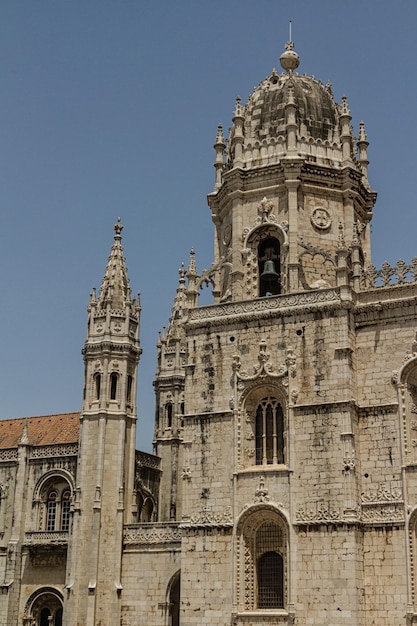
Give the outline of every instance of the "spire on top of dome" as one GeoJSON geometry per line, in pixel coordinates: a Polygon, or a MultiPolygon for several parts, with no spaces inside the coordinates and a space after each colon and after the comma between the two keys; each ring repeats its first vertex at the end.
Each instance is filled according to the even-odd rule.
{"type": "Polygon", "coordinates": [[[299,66],[300,60],[299,55],[293,50],[294,46],[294,42],[292,40],[292,23],[290,20],[289,25],[289,40],[285,46],[285,52],[281,53],[280,60],[281,67],[285,70],[290,74],[299,66]]]}
{"type": "Polygon", "coordinates": [[[119,217],[114,227],[115,232],[114,241],[108,261],[98,297],[98,304],[99,308],[105,308],[108,303],[113,310],[122,310],[127,303],[131,303],[131,291],[123,251],[121,232],[123,231],[123,226],[119,217]]]}

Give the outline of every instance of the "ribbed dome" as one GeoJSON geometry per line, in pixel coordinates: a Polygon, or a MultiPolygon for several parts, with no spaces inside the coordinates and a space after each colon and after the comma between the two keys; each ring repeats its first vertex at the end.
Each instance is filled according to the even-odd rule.
{"type": "Polygon", "coordinates": [[[285,107],[289,100],[290,84],[293,89],[293,97],[296,108],[296,118],[299,136],[333,142],[339,136],[338,113],[338,108],[334,101],[330,86],[325,86],[314,78],[306,75],[291,74],[285,73],[278,75],[274,69],[271,75],[256,88],[250,97],[244,110],[245,124],[245,141],[261,140],[267,137],[276,137],[286,135],[285,107]]]}

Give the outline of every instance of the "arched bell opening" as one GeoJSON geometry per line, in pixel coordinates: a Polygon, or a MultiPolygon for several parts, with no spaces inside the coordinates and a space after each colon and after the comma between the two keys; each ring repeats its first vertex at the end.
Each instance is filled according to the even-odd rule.
{"type": "Polygon", "coordinates": [[[258,261],[259,283],[259,296],[262,297],[272,295],[277,295],[281,293],[281,283],[280,276],[281,272],[280,251],[280,242],[274,237],[269,237],[260,242],[258,249],[258,261]]]}

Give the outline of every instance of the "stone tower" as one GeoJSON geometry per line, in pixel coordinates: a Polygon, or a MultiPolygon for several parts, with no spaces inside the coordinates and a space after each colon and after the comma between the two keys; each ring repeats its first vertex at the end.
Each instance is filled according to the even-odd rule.
{"type": "MultiPolygon", "coordinates": [[[[290,42],[280,59],[283,72],[274,71],[256,87],[244,106],[238,97],[227,141],[219,125],[215,145],[215,188],[208,198],[215,229],[215,259],[210,269],[198,275],[193,252],[188,270],[180,269],[180,282],[169,325],[158,344],[155,452],[162,460],[163,474],[159,520],[179,520],[182,531],[181,570],[182,624],[240,624],[275,623],[364,625],[367,606],[363,598],[372,564],[367,555],[381,547],[377,519],[385,515],[383,527],[395,533],[390,538],[401,552],[402,535],[392,531],[401,513],[374,510],[373,494],[384,487],[398,499],[401,470],[392,471],[393,455],[399,457],[398,443],[392,441],[398,393],[391,383],[390,334],[383,320],[399,318],[403,305],[390,293],[386,311],[378,296],[366,291],[371,265],[370,227],[376,195],[369,185],[366,132],[361,122],[357,140],[353,135],[347,98],[336,104],[331,88],[312,77],[295,73],[299,59],[290,42]],[[391,431],[377,453],[372,447],[369,415],[376,416],[383,405],[391,431]],[[198,307],[198,294],[203,283],[212,285],[214,305],[198,307]],[[374,298],[385,312],[375,316],[374,298]]],[[[414,331],[412,317],[396,328],[396,348],[401,363],[412,342],[414,331]]],[[[377,624],[390,624],[383,617],[389,614],[388,600],[381,596],[377,624]]],[[[416,311],[410,291],[397,294],[416,311]]],[[[381,585],[389,590],[389,570],[381,585]]],[[[397,607],[406,605],[404,589],[397,607]]]]}
{"type": "Polygon", "coordinates": [[[122,226],[119,219],[115,227],[114,240],[98,298],[93,291],[89,301],[87,337],[83,351],[85,367],[83,408],[80,419],[79,453],[77,470],[72,539],[68,556],[66,625],[120,624],[120,606],[123,525],[132,520],[132,497],[134,486],[136,415],[136,385],[137,367],[140,355],[139,341],[140,299],[132,299],[121,240],[122,226]]]}

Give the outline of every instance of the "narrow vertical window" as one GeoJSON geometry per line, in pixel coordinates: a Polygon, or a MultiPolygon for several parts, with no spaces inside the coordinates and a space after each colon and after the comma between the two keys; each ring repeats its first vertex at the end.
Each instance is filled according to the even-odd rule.
{"type": "Polygon", "coordinates": [[[95,390],[95,399],[98,400],[100,399],[101,385],[101,375],[100,373],[96,373],[94,376],[95,390]]]}
{"type": "Polygon", "coordinates": [[[118,374],[116,372],[112,372],[110,376],[110,399],[112,400],[116,400],[117,396],[117,394],[118,374]]]}
{"type": "Polygon", "coordinates": [[[47,518],[46,531],[55,531],[56,529],[57,500],[57,491],[50,491],[48,495],[47,508],[47,518]]]}
{"type": "Polygon", "coordinates": [[[127,379],[126,396],[126,402],[129,407],[131,404],[132,387],[133,379],[131,375],[128,375],[127,379]]]}
{"type": "Polygon", "coordinates": [[[70,491],[65,491],[62,496],[61,507],[61,530],[66,532],[69,530],[70,522],[70,491]]]}
{"type": "Polygon", "coordinates": [[[172,428],[173,408],[173,407],[172,403],[167,403],[166,408],[166,418],[167,428],[172,428]]]}

